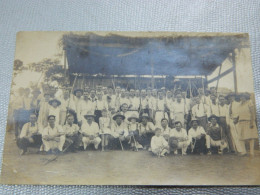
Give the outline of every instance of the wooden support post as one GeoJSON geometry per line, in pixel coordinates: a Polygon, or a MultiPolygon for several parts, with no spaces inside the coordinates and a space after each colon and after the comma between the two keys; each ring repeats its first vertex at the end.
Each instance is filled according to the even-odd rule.
{"type": "Polygon", "coordinates": [[[235,51],[233,51],[232,54],[232,67],[233,71],[234,83],[234,90],[236,94],[238,92],[237,83],[236,67],[235,56],[235,51]]]}
{"type": "Polygon", "coordinates": [[[218,78],[217,80],[216,89],[216,93],[218,90],[218,88],[220,77],[222,67],[222,63],[219,68],[218,78]]]}

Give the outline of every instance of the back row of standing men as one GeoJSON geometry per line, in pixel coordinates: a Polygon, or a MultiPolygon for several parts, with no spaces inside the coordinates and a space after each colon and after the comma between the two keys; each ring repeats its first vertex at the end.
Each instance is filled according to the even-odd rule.
{"type": "MultiPolygon", "coordinates": [[[[245,154],[244,143],[241,143],[241,135],[248,134],[248,130],[239,131],[243,125],[249,128],[256,130],[256,128],[252,102],[250,100],[250,95],[246,94],[239,96],[232,93],[227,96],[217,94],[215,88],[205,91],[198,89],[199,95],[191,99],[187,98],[186,92],[179,90],[173,91],[168,91],[164,88],[157,90],[153,89],[133,90],[135,89],[126,90],[116,86],[115,90],[97,85],[97,89],[91,89],[87,87],[83,90],[79,89],[74,90],[72,95],[68,89],[58,90],[54,97],[46,91],[42,96],[41,91],[36,89],[32,91],[32,96],[30,96],[30,89],[26,89],[20,90],[20,94],[23,98],[16,99],[13,105],[16,136],[19,136],[19,132],[25,122],[29,118],[28,114],[33,111],[38,117],[38,122],[41,131],[48,126],[48,116],[55,116],[55,125],[64,125],[68,114],[72,115],[74,119],[73,121],[81,127],[86,115],[90,115],[94,117],[94,121],[100,124],[100,119],[103,110],[107,111],[107,115],[111,118],[118,112],[126,119],[133,117],[139,118],[139,116],[147,115],[151,120],[153,125],[157,126],[161,126],[162,119],[167,119],[167,127],[174,128],[176,121],[179,121],[183,128],[187,130],[191,127],[189,122],[197,120],[203,129],[208,129],[209,125],[208,117],[213,115],[217,117],[218,123],[221,127],[230,151],[234,151],[245,154]],[[241,103],[240,99],[244,100],[247,103],[241,103]],[[244,121],[248,122],[247,126],[244,121]]],[[[257,138],[257,133],[251,133],[251,139],[257,138]]]]}

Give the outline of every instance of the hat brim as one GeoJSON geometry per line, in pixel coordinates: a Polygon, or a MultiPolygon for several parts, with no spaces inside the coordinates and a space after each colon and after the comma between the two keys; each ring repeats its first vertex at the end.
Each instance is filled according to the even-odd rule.
{"type": "Polygon", "coordinates": [[[131,119],[136,119],[136,121],[139,121],[139,118],[135,117],[129,117],[128,120],[129,121],[133,120],[131,119]]]}
{"type": "Polygon", "coordinates": [[[219,121],[219,117],[217,116],[210,116],[208,119],[208,121],[211,121],[212,118],[214,118],[218,121],[219,121]]]}
{"type": "Polygon", "coordinates": [[[122,117],[123,121],[125,118],[125,116],[123,115],[118,114],[118,115],[113,116],[113,120],[116,120],[117,117],[122,117]]]}
{"type": "Polygon", "coordinates": [[[193,119],[195,120],[192,120],[190,121],[190,125],[192,125],[194,121],[196,121],[199,125],[199,120],[193,119]]]}
{"type": "Polygon", "coordinates": [[[56,100],[50,100],[49,102],[50,106],[53,102],[57,102],[58,106],[62,104],[61,103],[60,101],[55,99],[56,100]]]}
{"type": "Polygon", "coordinates": [[[88,117],[92,117],[95,118],[95,115],[84,115],[84,118],[87,119],[88,117]]]}

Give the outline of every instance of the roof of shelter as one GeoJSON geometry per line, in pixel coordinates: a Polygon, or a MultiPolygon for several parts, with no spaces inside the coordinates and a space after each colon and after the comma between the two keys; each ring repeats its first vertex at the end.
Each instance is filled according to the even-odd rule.
{"type": "Polygon", "coordinates": [[[224,34],[212,33],[175,33],[163,32],[159,33],[117,32],[89,32],[84,34],[80,33],[68,34],[64,34],[61,40],[61,44],[66,51],[67,59],[70,73],[87,73],[91,75],[97,74],[108,75],[151,75],[151,67],[154,67],[153,75],[209,75],[236,49],[249,47],[249,41],[248,34],[238,33],[228,33],[224,34]]]}

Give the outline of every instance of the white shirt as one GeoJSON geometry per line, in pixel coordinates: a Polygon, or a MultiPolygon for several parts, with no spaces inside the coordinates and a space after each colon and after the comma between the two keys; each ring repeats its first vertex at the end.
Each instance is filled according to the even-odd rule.
{"type": "Polygon", "coordinates": [[[178,113],[188,114],[188,110],[187,106],[184,102],[184,100],[181,100],[180,104],[178,101],[173,102],[172,110],[171,108],[170,110],[171,112],[178,113]]]}
{"type": "Polygon", "coordinates": [[[175,130],[177,129],[175,128],[171,130],[170,133],[170,137],[181,138],[188,138],[187,131],[184,129],[182,127],[180,131],[175,130]]]}
{"type": "Polygon", "coordinates": [[[56,137],[61,136],[59,135],[64,133],[64,132],[61,126],[57,125],[54,126],[54,128],[51,128],[49,124],[48,126],[43,129],[43,131],[42,136],[43,136],[47,135],[56,137]]]}
{"type": "Polygon", "coordinates": [[[101,110],[106,109],[107,111],[108,107],[107,102],[102,100],[96,100],[96,110],[101,110]]]}
{"type": "Polygon", "coordinates": [[[165,107],[165,103],[166,103],[165,99],[157,99],[157,103],[156,110],[159,111],[164,111],[165,107]]]}
{"type": "Polygon", "coordinates": [[[138,110],[140,106],[140,98],[135,97],[128,99],[130,100],[130,104],[133,105],[128,109],[133,110],[138,110]]]}
{"type": "Polygon", "coordinates": [[[126,123],[124,122],[121,123],[121,125],[118,125],[115,121],[112,125],[111,129],[114,134],[117,138],[119,135],[122,135],[126,137],[126,135],[127,137],[129,133],[128,132],[128,128],[126,123]]]}
{"type": "Polygon", "coordinates": [[[63,129],[66,135],[71,134],[73,134],[79,131],[79,126],[75,124],[70,125],[68,124],[67,124],[63,126],[63,129]]]}
{"type": "Polygon", "coordinates": [[[209,115],[211,114],[207,112],[209,112],[208,106],[205,104],[199,103],[201,104],[195,104],[192,108],[192,115],[195,117],[202,117],[204,116],[209,115]]]}
{"type": "Polygon", "coordinates": [[[198,137],[197,136],[202,134],[206,135],[206,133],[203,127],[202,126],[198,126],[196,130],[194,128],[190,128],[188,132],[188,136],[190,141],[192,141],[192,138],[198,137]]]}
{"type": "Polygon", "coordinates": [[[160,137],[154,136],[153,136],[151,140],[151,149],[154,150],[155,150],[161,147],[167,147],[168,145],[167,141],[165,140],[163,136],[158,136],[160,137]]]}
{"type": "Polygon", "coordinates": [[[140,134],[143,134],[147,132],[148,131],[154,131],[155,129],[155,127],[153,123],[151,122],[147,122],[147,123],[144,127],[143,123],[140,123],[139,128],[140,134]]]}
{"type": "Polygon", "coordinates": [[[88,136],[93,135],[97,135],[99,132],[99,127],[97,123],[93,121],[92,122],[90,125],[87,121],[84,121],[81,128],[81,132],[82,132],[88,135],[88,136]]]}
{"type": "Polygon", "coordinates": [[[33,126],[32,126],[31,122],[27,122],[29,123],[25,123],[22,128],[20,135],[20,138],[26,137],[26,136],[30,137],[34,134],[37,134],[39,131],[38,123],[34,123],[36,124],[33,126]]]}

